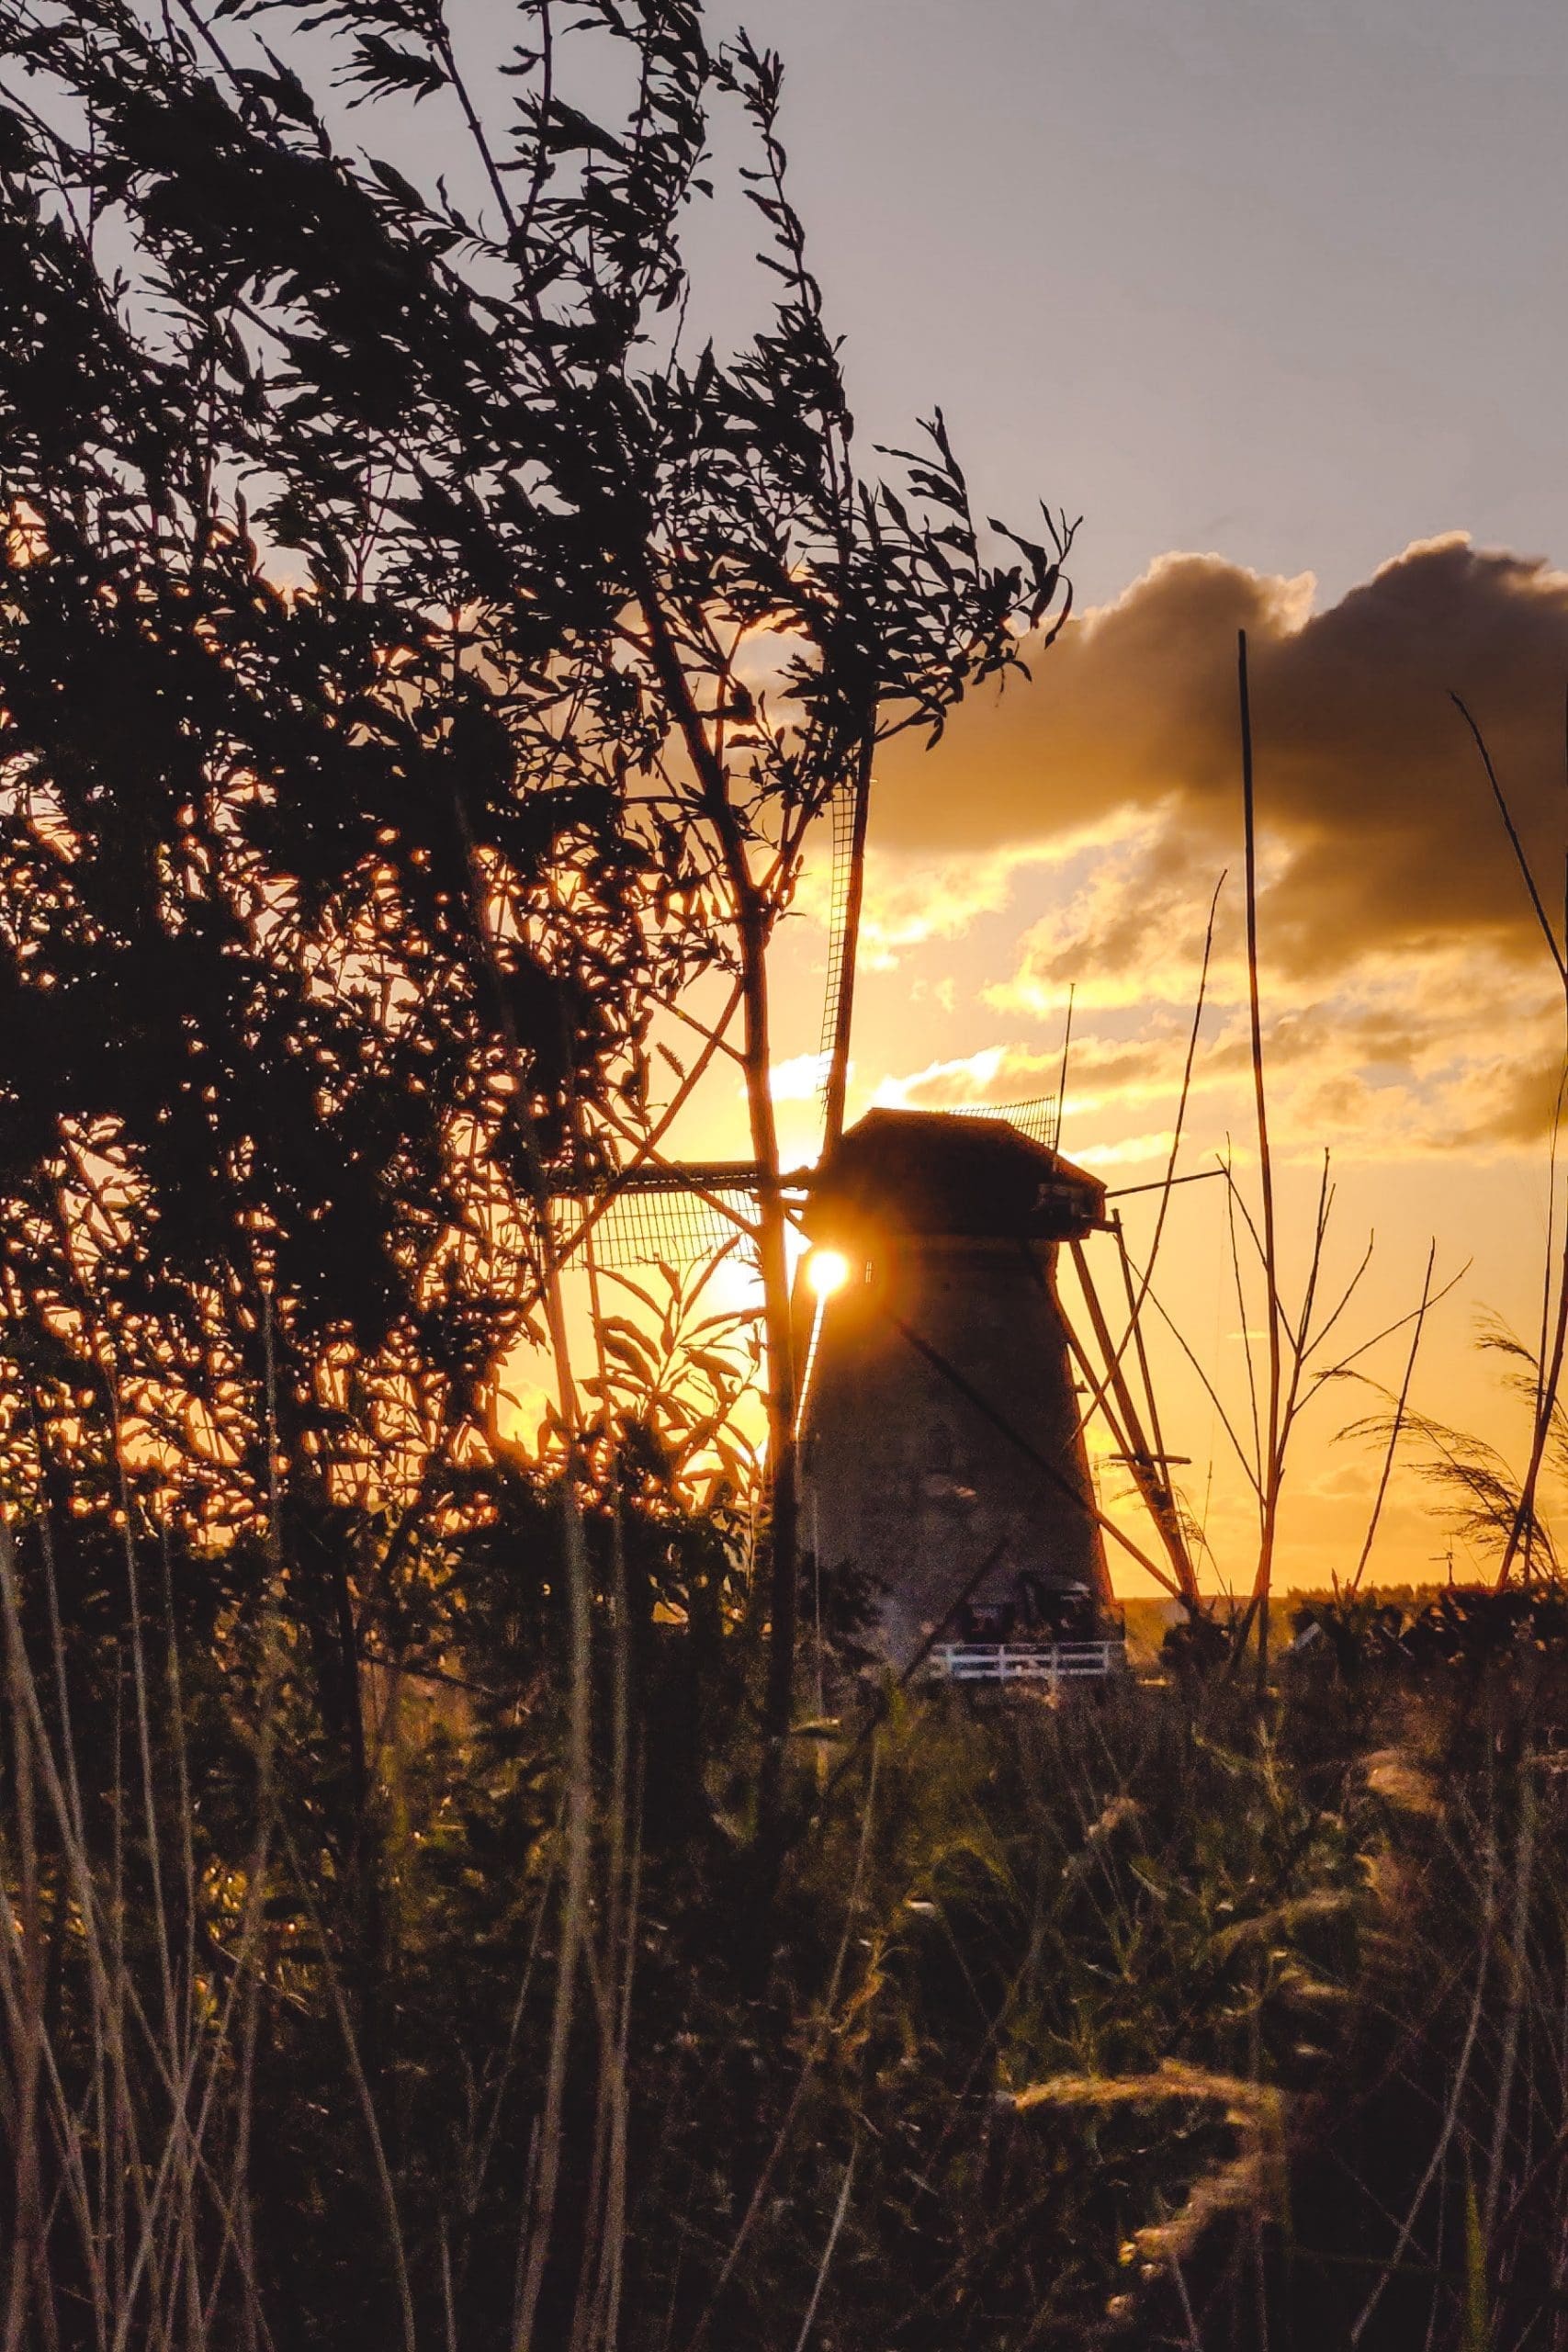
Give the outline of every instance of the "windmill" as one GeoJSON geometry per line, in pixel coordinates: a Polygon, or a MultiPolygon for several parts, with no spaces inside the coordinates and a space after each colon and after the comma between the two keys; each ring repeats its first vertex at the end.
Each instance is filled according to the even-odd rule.
{"type": "MultiPolygon", "coordinates": [[[[849,1570],[865,1585],[880,1651],[905,1672],[924,1660],[962,1678],[1056,1679],[1062,1672],[1106,1670],[1111,1544],[1132,1555],[1170,1592],[1195,1603],[1196,1577],[1172,1490],[1121,1227],[1103,1184],[1059,1153],[1061,1097],[934,1112],[874,1109],[846,1130],[844,1117],[869,811],[868,774],[832,801],[833,878],[822,1046],[824,1136],[819,1160],[778,1181],[808,1246],[795,1287],[795,1325],[806,1543],[822,1577],[849,1570]],[[1083,1430],[1098,1409],[1151,1516],[1158,1559],[1102,1512],[1095,1495],[1083,1430]],[[1113,1236],[1127,1291],[1127,1333],[1115,1341],[1083,1247],[1097,1230],[1113,1236]],[[1062,1250],[1069,1252],[1088,1314],[1083,1336],[1063,1310],[1056,1272],[1062,1250]]],[[[740,1235],[762,1179],[754,1162],[690,1162],[634,1170],[611,1181],[606,1233],[612,1260],[691,1260],[740,1235]]]]}

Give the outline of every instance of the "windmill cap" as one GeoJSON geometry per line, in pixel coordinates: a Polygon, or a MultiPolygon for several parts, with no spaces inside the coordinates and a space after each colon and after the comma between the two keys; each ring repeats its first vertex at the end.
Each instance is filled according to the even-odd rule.
{"type": "Polygon", "coordinates": [[[873,1109],[845,1133],[813,1177],[806,1224],[814,1239],[827,1241],[848,1227],[868,1226],[915,1234],[1059,1241],[1085,1234],[1105,1222],[1105,1187],[1098,1180],[1003,1119],[966,1114],[873,1109]]]}

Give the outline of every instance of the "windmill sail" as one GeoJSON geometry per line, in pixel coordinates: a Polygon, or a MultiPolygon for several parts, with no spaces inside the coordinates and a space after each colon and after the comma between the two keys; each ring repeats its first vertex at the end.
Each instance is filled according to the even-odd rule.
{"type": "MultiPolygon", "coordinates": [[[[552,1200],[558,1251],[563,1259],[575,1255],[590,1229],[594,1258],[601,1267],[614,1270],[660,1263],[679,1269],[733,1250],[746,1259],[754,1252],[750,1228],[756,1216],[759,1173],[753,1162],[728,1161],[645,1165],[581,1184],[561,1180],[552,1200]]],[[[800,1180],[786,1180],[787,1190],[800,1180]]]]}
{"type": "Polygon", "coordinates": [[[836,792],[830,804],[832,862],[828,953],[828,978],[820,1049],[823,1075],[824,1150],[832,1150],[843,1131],[871,786],[869,751],[855,779],[836,792]]]}
{"type": "MultiPolygon", "coordinates": [[[[678,1183],[662,1189],[627,1185],[610,1193],[593,1225],[592,1247],[598,1265],[613,1271],[661,1263],[677,1269],[717,1257],[727,1250],[748,1254],[752,1246],[739,1221],[755,1210],[754,1195],[737,1189],[716,1197],[678,1183]]],[[[570,1249],[574,1229],[581,1223],[581,1213],[559,1220],[558,1248],[570,1249]]]]}

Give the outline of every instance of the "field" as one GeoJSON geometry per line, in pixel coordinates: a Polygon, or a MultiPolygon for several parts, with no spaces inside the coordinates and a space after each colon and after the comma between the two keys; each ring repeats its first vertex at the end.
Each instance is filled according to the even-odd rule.
{"type": "MultiPolygon", "coordinates": [[[[1279,1668],[1273,1687],[1180,1668],[1059,1704],[841,1690],[843,1714],[794,1741],[788,1838],[761,1885],[755,1843],[725,1808],[745,1792],[737,1729],[693,1751],[675,1646],[656,1657],[637,1700],[629,1813],[606,1806],[579,2001],[561,2022],[559,1753],[542,1684],[527,1706],[426,1681],[381,1691],[377,1796],[350,1850],[342,1780],[297,1736],[258,1752],[235,1648],[226,1681],[180,1642],[179,1600],[150,1577],[124,1645],[51,1639],[48,1595],[24,1569],[10,1621],[16,1764],[5,1835],[17,1885],[4,1966],[8,2127],[32,2117],[14,2287],[39,2342],[509,2345],[527,2294],[536,2341],[671,2347],[1021,2346],[1122,2341],[1210,2346],[1557,2344],[1568,2315],[1568,2014],[1562,2000],[1568,1847],[1568,1649],[1525,1613],[1446,1658],[1410,1663],[1369,1637],[1370,1607],[1279,1668]]],[[[282,1653],[254,1686],[282,1730],[299,1702],[282,1653]]],[[[77,1623],[121,1608],[107,1583],[73,1596],[77,1623]]]]}

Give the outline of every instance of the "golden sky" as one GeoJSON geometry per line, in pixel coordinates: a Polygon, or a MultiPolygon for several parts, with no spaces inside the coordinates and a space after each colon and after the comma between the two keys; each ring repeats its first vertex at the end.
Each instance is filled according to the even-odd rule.
{"type": "MultiPolygon", "coordinates": [[[[1548,1132],[1562,1057],[1561,994],[1450,692],[1462,694],[1483,728],[1553,910],[1563,900],[1568,592],[1568,470],[1562,466],[1568,21],[1549,0],[762,0],[745,21],[785,56],[785,143],[860,423],[863,465],[940,402],[985,512],[1027,527],[1039,496],[1085,517],[1073,561],[1080,614],[1035,675],[961,712],[936,752],[894,747],[878,774],[852,1104],[1017,1099],[1055,1088],[1068,986],[1077,993],[1063,1147],[1116,1183],[1153,1179],[1168,1148],[1211,894],[1227,868],[1181,1166],[1195,1170],[1228,1148],[1250,1178],[1234,639],[1249,631],[1257,741],[1266,1046],[1288,1251],[1299,1274],[1325,1148],[1337,1190],[1326,1282],[1375,1253],[1345,1325],[1352,1343],[1415,1305],[1432,1240],[1439,1281],[1459,1277],[1427,1330],[1414,1394],[1423,1410],[1523,1453],[1524,1418],[1475,1336],[1488,1313],[1533,1338],[1548,1219],[1548,1132]]],[[[1375,1449],[1335,1435],[1379,1401],[1349,1380],[1319,1396],[1291,1463],[1282,1560],[1286,1580],[1318,1582],[1355,1562],[1380,1464],[1375,1449]]],[[[1175,1196],[1158,1286],[1231,1411],[1241,1417],[1247,1327],[1232,1288],[1223,1187],[1205,1182],[1175,1196]]],[[[781,1114],[789,1152],[815,1153],[827,855],[819,855],[776,956],[781,1114]]],[[[1168,1423],[1221,1577],[1246,1585],[1254,1538],[1215,1408],[1171,1344],[1156,1351],[1168,1423]]],[[[736,340],[756,318],[755,226],[728,196],[739,148],[717,127],[715,204],[693,215],[694,334],[736,340]]],[[[1395,1476],[1372,1566],[1387,1578],[1430,1575],[1448,1538],[1414,1472],[1395,1476]]],[[[682,1139],[692,1149],[744,1151],[741,1105],[722,1080],[682,1139]]],[[[1358,1367],[1396,1385],[1403,1338],[1358,1367]]],[[[1125,1210],[1135,1248],[1151,1213],[1137,1198],[1125,1210]]]]}
{"type": "MultiPolygon", "coordinates": [[[[1450,537],[1410,547],[1336,602],[1319,597],[1310,578],[1264,578],[1213,556],[1167,556],[1106,606],[1082,613],[1033,673],[962,711],[937,750],[890,746],[877,777],[851,1107],[1012,1100],[1055,1091],[1069,984],[1077,996],[1062,1148],[1117,1185],[1157,1178],[1168,1152],[1211,897],[1226,869],[1180,1166],[1194,1170],[1227,1149],[1255,1187],[1244,965],[1235,634],[1248,629],[1259,810],[1264,1037],[1288,1267],[1302,1280],[1325,1150],[1337,1193],[1321,1296],[1337,1295],[1375,1236],[1371,1266],[1337,1333],[1351,1349],[1416,1305],[1431,1240],[1439,1282],[1459,1278],[1427,1326],[1413,1399],[1426,1414],[1488,1435],[1518,1461],[1526,1419],[1475,1337],[1488,1313],[1533,1338],[1545,1238],[1550,1125],[1562,1049],[1562,994],[1475,752],[1449,694],[1461,692],[1485,730],[1513,810],[1553,907],[1562,905],[1568,827],[1563,695],[1568,675],[1568,576],[1450,537]]],[[[1303,1423],[1288,1482],[1281,1578],[1314,1583],[1354,1566],[1382,1461],[1376,1446],[1337,1433],[1382,1406],[1377,1390],[1348,1377],[1329,1383],[1303,1423]]],[[[1187,1186],[1174,1197],[1156,1286],[1244,1436],[1249,1413],[1223,1183],[1187,1186]]],[[[1156,1328],[1155,1352],[1170,1448],[1193,1457],[1181,1477],[1213,1544],[1212,1577],[1246,1588],[1253,1540],[1245,1491],[1213,1402],[1156,1328]]],[[[779,953],[781,1118],[800,1158],[815,1152],[826,860],[819,857],[779,953]]],[[[1372,1568],[1386,1579],[1429,1576],[1449,1538],[1413,1468],[1394,1477],[1372,1568]]],[[[1357,1371],[1396,1389],[1408,1341],[1403,1333],[1358,1361],[1357,1371]]],[[[1138,1196],[1124,1210],[1135,1251],[1154,1210],[1138,1196]]],[[[1477,1566],[1460,1544],[1455,1573],[1477,1566]]]]}

